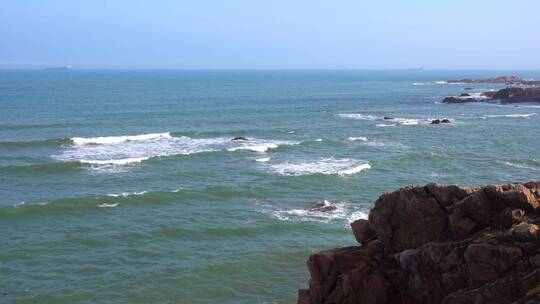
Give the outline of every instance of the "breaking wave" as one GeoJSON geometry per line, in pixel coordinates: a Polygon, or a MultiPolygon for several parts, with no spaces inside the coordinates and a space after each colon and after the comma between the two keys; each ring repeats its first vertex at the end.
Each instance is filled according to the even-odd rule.
{"type": "Polygon", "coordinates": [[[131,141],[145,141],[155,139],[162,139],[167,138],[167,139],[171,138],[170,132],[164,133],[157,133],[147,134],[128,136],[118,136],[96,137],[85,138],[83,137],[74,137],[70,140],[75,144],[79,145],[94,144],[113,144],[126,142],[131,141]]]}
{"type": "Polygon", "coordinates": [[[334,202],[325,200],[315,208],[283,209],[276,209],[269,206],[264,206],[263,212],[281,221],[298,222],[319,222],[323,223],[342,222],[345,226],[359,219],[367,219],[369,212],[367,208],[361,205],[342,202],[334,202]]]}
{"type": "Polygon", "coordinates": [[[379,117],[374,115],[364,114],[357,113],[354,113],[350,114],[339,114],[337,115],[343,118],[353,119],[362,120],[368,120],[373,121],[379,119],[379,117]]]}
{"type": "Polygon", "coordinates": [[[538,115],[538,113],[528,113],[526,114],[509,114],[491,115],[485,115],[482,117],[489,118],[527,118],[538,115]]]}
{"type": "Polygon", "coordinates": [[[297,144],[301,142],[258,139],[254,138],[247,141],[234,141],[227,137],[205,138],[193,138],[186,136],[174,137],[168,132],[158,133],[127,136],[94,137],[90,138],[77,137],[71,138],[71,144],[63,145],[60,153],[52,157],[63,162],[75,162],[88,165],[90,168],[107,169],[136,164],[152,158],[179,155],[187,155],[204,152],[225,151],[237,151],[244,150],[262,153],[271,149],[275,149],[282,145],[292,145],[297,144]]]}
{"type": "Polygon", "coordinates": [[[349,137],[348,140],[353,141],[366,141],[369,140],[365,137],[349,137]]]}
{"type": "Polygon", "coordinates": [[[346,159],[324,158],[314,162],[289,162],[271,165],[269,166],[269,170],[274,173],[286,176],[298,176],[318,174],[329,175],[336,175],[343,176],[352,175],[371,168],[370,164],[365,161],[345,158],[346,159]]]}
{"type": "Polygon", "coordinates": [[[401,125],[401,126],[424,125],[431,123],[431,119],[425,118],[400,118],[398,117],[394,118],[381,116],[377,116],[369,114],[353,113],[355,114],[338,114],[339,116],[344,118],[360,120],[379,121],[383,121],[386,123],[377,124],[376,127],[387,127],[401,125]]]}
{"type": "Polygon", "coordinates": [[[537,161],[533,159],[532,161],[527,162],[507,161],[496,161],[499,163],[508,166],[521,169],[526,169],[536,171],[540,171],[540,163],[537,161]]]}

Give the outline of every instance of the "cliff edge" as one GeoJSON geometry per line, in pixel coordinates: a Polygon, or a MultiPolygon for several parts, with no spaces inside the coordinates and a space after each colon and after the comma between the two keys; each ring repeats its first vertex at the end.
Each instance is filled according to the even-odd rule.
{"type": "Polygon", "coordinates": [[[504,303],[528,304],[540,303],[540,230],[540,181],[521,184],[494,185],[478,188],[469,188],[431,184],[424,186],[407,187],[379,197],[369,215],[369,220],[358,220],[351,224],[355,237],[361,245],[324,251],[311,255],[307,263],[310,274],[309,289],[300,289],[298,303],[303,304],[336,303],[393,303],[444,303],[448,304],[489,303],[493,304],[504,303]]]}

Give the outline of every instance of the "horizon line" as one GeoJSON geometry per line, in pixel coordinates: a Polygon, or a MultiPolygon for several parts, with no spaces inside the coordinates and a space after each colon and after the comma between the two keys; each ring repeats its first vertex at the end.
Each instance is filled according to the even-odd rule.
{"type": "Polygon", "coordinates": [[[56,68],[69,67],[66,71],[92,71],[105,70],[118,71],[129,70],[152,71],[163,71],[167,70],[172,71],[407,71],[420,73],[426,71],[540,71],[540,68],[450,68],[446,67],[438,68],[427,68],[419,69],[412,67],[405,68],[403,67],[381,68],[342,68],[338,67],[332,68],[315,67],[311,68],[296,68],[278,67],[272,68],[258,67],[115,67],[111,66],[107,67],[78,67],[71,65],[49,65],[51,66],[29,67],[20,67],[0,66],[0,70],[5,71],[20,71],[25,70],[30,71],[45,71],[52,72],[56,68]]]}

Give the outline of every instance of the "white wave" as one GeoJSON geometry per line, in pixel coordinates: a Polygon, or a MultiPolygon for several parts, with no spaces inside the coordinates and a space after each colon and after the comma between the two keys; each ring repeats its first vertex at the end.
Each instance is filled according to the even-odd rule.
{"type": "Polygon", "coordinates": [[[491,99],[487,96],[483,95],[483,92],[467,92],[468,95],[462,96],[455,96],[454,98],[465,100],[471,99],[480,100],[484,100],[491,99]]]}
{"type": "Polygon", "coordinates": [[[390,142],[372,141],[367,141],[369,142],[362,143],[362,145],[377,148],[387,148],[402,149],[406,149],[410,148],[409,146],[396,142],[390,142]]]}
{"type": "Polygon", "coordinates": [[[435,81],[436,84],[446,84],[449,82],[445,81],[435,81]]]}
{"type": "Polygon", "coordinates": [[[270,149],[274,149],[282,145],[289,145],[298,144],[301,142],[257,139],[251,139],[248,141],[234,141],[229,138],[222,137],[212,138],[192,138],[184,136],[178,137],[171,137],[167,135],[170,133],[161,133],[161,135],[153,134],[156,136],[125,136],[113,137],[116,139],[98,140],[95,139],[83,141],[77,141],[70,145],[63,146],[60,153],[51,157],[58,160],[68,162],[77,162],[90,165],[89,168],[110,171],[110,169],[118,170],[124,167],[142,162],[151,158],[179,155],[187,155],[197,153],[230,150],[228,151],[248,150],[258,152],[265,152],[270,149]]]}
{"type": "Polygon", "coordinates": [[[75,144],[83,145],[88,144],[111,144],[120,143],[128,141],[142,141],[160,139],[166,139],[171,138],[170,132],[164,133],[156,133],[146,134],[127,136],[117,136],[95,137],[88,138],[80,137],[74,137],[70,140],[75,144]]]}
{"type": "Polygon", "coordinates": [[[403,118],[398,118],[384,119],[384,117],[380,117],[372,115],[362,114],[337,114],[340,116],[345,118],[363,120],[371,120],[369,121],[383,120],[388,121],[388,123],[382,124],[377,124],[376,127],[386,127],[400,125],[406,126],[424,124],[428,124],[432,121],[427,119],[403,118]]]}
{"type": "MultiPolygon", "coordinates": [[[[536,105],[520,104],[515,104],[511,106],[515,107],[520,108],[537,109],[540,109],[540,105],[536,105]]],[[[507,106],[506,104],[505,106],[507,106]]]]}
{"type": "Polygon", "coordinates": [[[286,132],[289,134],[294,134],[297,132],[293,130],[291,131],[286,132]]]}
{"type": "Polygon", "coordinates": [[[413,119],[399,118],[395,118],[394,121],[401,125],[417,125],[422,121],[418,119],[413,119]]]}
{"type": "Polygon", "coordinates": [[[257,162],[266,162],[270,161],[271,157],[262,157],[264,158],[258,158],[254,160],[257,162]]]}
{"type": "Polygon", "coordinates": [[[314,141],[318,142],[322,142],[324,140],[322,138],[318,138],[314,141]]]}
{"type": "Polygon", "coordinates": [[[365,137],[349,137],[348,140],[353,141],[366,141],[369,140],[365,137]]]}
{"type": "Polygon", "coordinates": [[[431,82],[416,82],[412,84],[415,86],[422,86],[431,84],[431,82]]]}
{"type": "Polygon", "coordinates": [[[372,115],[366,114],[355,113],[351,114],[338,114],[338,116],[345,118],[351,119],[364,120],[369,120],[371,121],[379,119],[379,117],[372,115]]]}
{"type": "Polygon", "coordinates": [[[516,168],[532,170],[536,171],[540,171],[540,166],[538,167],[536,167],[521,163],[509,161],[496,161],[501,164],[502,164],[516,168]]]}
{"type": "Polygon", "coordinates": [[[139,163],[145,160],[149,159],[149,157],[142,157],[138,158],[133,158],[117,159],[97,160],[88,160],[84,159],[78,161],[83,164],[100,165],[124,165],[136,163],[139,163]]]}
{"type": "Polygon", "coordinates": [[[97,204],[97,207],[102,208],[113,208],[118,206],[120,204],[118,203],[104,203],[100,204],[97,204]]]}
{"type": "Polygon", "coordinates": [[[22,202],[16,203],[13,206],[15,207],[27,205],[36,206],[44,206],[49,204],[49,202],[35,202],[27,203],[24,201],[20,201],[22,202]]]}
{"type": "Polygon", "coordinates": [[[369,211],[364,206],[342,202],[332,202],[325,199],[322,207],[331,207],[335,209],[327,211],[322,211],[322,208],[312,208],[281,210],[275,210],[268,207],[262,210],[264,212],[277,219],[282,221],[299,222],[316,222],[327,223],[340,222],[346,226],[358,219],[367,219],[369,211]]]}
{"type": "Polygon", "coordinates": [[[107,194],[107,196],[114,197],[126,197],[134,195],[143,195],[148,192],[146,191],[142,191],[138,192],[124,192],[120,194],[107,194]]]}
{"type": "Polygon", "coordinates": [[[352,168],[339,171],[338,174],[339,175],[343,176],[348,175],[352,175],[360,172],[367,169],[369,169],[372,167],[368,164],[363,164],[352,168]]]}
{"type": "Polygon", "coordinates": [[[538,115],[538,113],[530,113],[526,114],[510,114],[492,115],[485,115],[482,117],[489,118],[529,118],[529,117],[538,115]]]}
{"type": "Polygon", "coordinates": [[[269,143],[265,144],[246,144],[239,147],[237,147],[226,149],[229,151],[234,152],[232,151],[246,150],[256,152],[265,152],[269,149],[274,149],[278,147],[278,144],[272,143],[269,143]]]}
{"type": "Polygon", "coordinates": [[[231,152],[244,150],[256,152],[263,153],[271,149],[275,149],[282,145],[295,145],[300,144],[300,142],[286,141],[274,141],[260,140],[254,139],[247,142],[243,142],[238,146],[226,149],[231,152]]]}
{"type": "Polygon", "coordinates": [[[299,162],[293,163],[289,162],[277,164],[269,166],[270,171],[285,176],[297,176],[317,174],[334,175],[344,176],[348,175],[352,175],[371,168],[371,166],[366,162],[361,160],[347,159],[323,158],[314,162],[299,162]]]}

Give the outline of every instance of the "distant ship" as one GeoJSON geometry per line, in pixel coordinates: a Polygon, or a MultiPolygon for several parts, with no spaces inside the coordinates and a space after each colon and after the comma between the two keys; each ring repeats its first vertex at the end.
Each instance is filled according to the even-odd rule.
{"type": "Polygon", "coordinates": [[[72,69],[70,65],[66,65],[68,66],[60,66],[50,67],[46,67],[45,70],[70,70],[72,69]]]}
{"type": "Polygon", "coordinates": [[[409,68],[408,69],[408,70],[413,71],[423,71],[424,69],[424,68],[422,65],[421,67],[409,68]]]}

